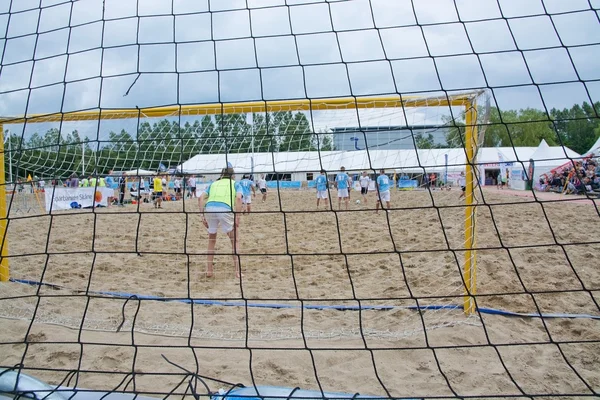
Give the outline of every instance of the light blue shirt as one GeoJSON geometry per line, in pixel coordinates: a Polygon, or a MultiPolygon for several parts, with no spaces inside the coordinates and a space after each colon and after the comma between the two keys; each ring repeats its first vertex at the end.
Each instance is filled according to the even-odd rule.
{"type": "Polygon", "coordinates": [[[344,171],[343,173],[339,173],[336,177],[337,187],[339,189],[348,189],[348,182],[350,178],[349,177],[344,171]]]}
{"type": "Polygon", "coordinates": [[[386,175],[381,175],[377,177],[377,183],[379,188],[379,192],[385,192],[390,190],[390,181],[388,176],[386,175]]]}
{"type": "Polygon", "coordinates": [[[327,190],[327,177],[324,175],[319,175],[316,179],[316,185],[317,191],[323,191],[327,190]]]}
{"type": "Polygon", "coordinates": [[[105,183],[106,187],[113,188],[114,190],[114,180],[111,176],[107,176],[105,179],[105,183]]]}
{"type": "MultiPolygon", "coordinates": [[[[247,179],[242,179],[237,185],[241,188],[241,192],[244,197],[249,197],[251,193],[251,187],[253,186],[253,182],[251,180],[247,179]]],[[[236,191],[238,190],[236,185],[236,191]]]]}

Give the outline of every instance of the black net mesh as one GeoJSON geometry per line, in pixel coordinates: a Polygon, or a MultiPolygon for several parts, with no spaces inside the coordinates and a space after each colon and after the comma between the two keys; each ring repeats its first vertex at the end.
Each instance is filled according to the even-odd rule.
{"type": "Polygon", "coordinates": [[[600,27],[597,1],[417,0],[67,0],[0,1],[0,112],[4,136],[0,196],[2,246],[0,280],[0,391],[32,396],[39,387],[16,380],[15,373],[31,375],[51,385],[35,395],[96,398],[125,394],[167,398],[242,395],[261,398],[378,396],[388,398],[504,398],[597,397],[600,389],[599,218],[597,198],[600,191],[598,98],[600,27]],[[216,199],[215,183],[227,166],[234,168],[238,199],[216,199]]]}

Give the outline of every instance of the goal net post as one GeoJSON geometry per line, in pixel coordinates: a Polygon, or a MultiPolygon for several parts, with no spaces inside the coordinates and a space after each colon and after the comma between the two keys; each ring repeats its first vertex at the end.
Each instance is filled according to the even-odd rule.
{"type": "MultiPolygon", "coordinates": [[[[70,171],[85,174],[104,174],[111,170],[134,168],[156,170],[166,159],[175,160],[183,174],[190,172],[183,169],[186,159],[195,152],[217,155],[217,161],[194,168],[192,173],[215,174],[228,161],[240,168],[240,144],[239,135],[234,135],[231,121],[223,121],[222,115],[251,115],[255,128],[241,132],[247,142],[252,141],[252,150],[267,151],[267,158],[276,158],[271,167],[276,180],[280,174],[299,172],[316,172],[323,167],[329,156],[323,157],[323,136],[335,137],[336,133],[326,128],[344,124],[364,138],[363,152],[341,151],[342,160],[351,161],[361,153],[367,162],[360,168],[375,173],[381,168],[401,172],[407,166],[425,176],[427,167],[441,169],[444,165],[427,165],[427,149],[420,149],[412,125],[422,125],[424,120],[446,116],[446,125],[459,131],[464,157],[448,161],[452,164],[463,164],[466,175],[466,199],[464,223],[464,247],[455,250],[463,251],[464,310],[469,316],[475,312],[476,266],[475,241],[476,192],[478,185],[477,168],[478,126],[485,126],[486,121],[478,117],[478,104],[484,104],[485,90],[438,96],[393,96],[315,99],[172,106],[140,109],[96,110],[10,118],[3,118],[0,130],[18,138],[24,138],[27,130],[37,132],[39,127],[54,129],[60,133],[57,139],[58,148],[42,156],[19,141],[20,146],[11,148],[11,159],[29,170],[40,169],[38,174],[57,179],[67,179],[70,171]],[[369,127],[387,126],[392,123],[401,124],[408,128],[408,140],[414,143],[416,158],[401,166],[396,159],[378,159],[379,143],[369,144],[369,127]],[[283,112],[295,112],[304,113],[309,124],[308,129],[301,129],[291,123],[286,129],[298,131],[289,132],[277,127],[273,115],[283,112]],[[171,121],[172,125],[164,124],[170,132],[169,143],[165,144],[163,139],[144,135],[165,121],[171,121]],[[307,150],[316,151],[319,168],[309,167],[294,155],[307,150]],[[197,136],[185,137],[184,121],[200,120],[197,136]],[[59,155],[61,147],[81,152],[81,161],[69,161],[59,155]],[[110,145],[124,151],[127,160],[117,159],[103,148],[110,145]],[[107,131],[131,131],[129,139],[107,135],[107,131]],[[61,142],[63,136],[76,131],[80,141],[61,142]],[[214,126],[212,130],[202,124],[209,119],[214,126]],[[191,153],[181,151],[192,142],[191,153]],[[86,146],[95,147],[95,152],[86,151],[86,146]],[[262,117],[262,125],[257,123],[262,117]]],[[[8,263],[8,238],[6,234],[7,210],[12,198],[4,192],[1,197],[0,209],[3,217],[0,234],[3,239],[3,255],[0,277],[4,282],[10,278],[8,263]]],[[[248,173],[254,173],[255,161],[253,156],[251,163],[248,173]]],[[[7,184],[14,186],[14,182],[3,182],[0,190],[5,190],[7,184]]],[[[46,143],[43,148],[50,149],[57,147],[46,143]]],[[[486,115],[485,110],[480,110],[479,115],[486,115]]],[[[0,157],[5,158],[5,151],[0,153],[0,157]]],[[[132,181],[142,178],[134,175],[132,181]]]]}

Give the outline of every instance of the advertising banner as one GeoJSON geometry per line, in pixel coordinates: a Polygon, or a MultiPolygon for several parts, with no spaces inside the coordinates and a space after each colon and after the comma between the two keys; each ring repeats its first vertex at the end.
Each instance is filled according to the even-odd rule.
{"type": "Polygon", "coordinates": [[[84,208],[89,208],[97,206],[107,206],[107,197],[114,197],[114,190],[110,188],[102,187],[95,188],[91,187],[81,188],[48,188],[45,192],[45,203],[46,211],[55,210],[64,210],[84,208]]]}

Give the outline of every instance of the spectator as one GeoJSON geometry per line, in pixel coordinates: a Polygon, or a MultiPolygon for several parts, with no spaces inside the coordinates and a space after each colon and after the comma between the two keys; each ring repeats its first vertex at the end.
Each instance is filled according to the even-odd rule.
{"type": "Polygon", "coordinates": [[[181,199],[181,181],[179,177],[175,177],[173,184],[174,186],[175,198],[177,201],[181,199]]]}
{"type": "Polygon", "coordinates": [[[119,201],[118,205],[122,207],[124,206],[124,199],[126,188],[126,177],[123,173],[119,178],[118,184],[119,196],[119,201]]]}

